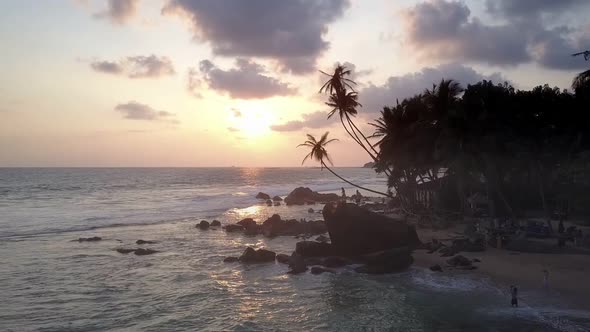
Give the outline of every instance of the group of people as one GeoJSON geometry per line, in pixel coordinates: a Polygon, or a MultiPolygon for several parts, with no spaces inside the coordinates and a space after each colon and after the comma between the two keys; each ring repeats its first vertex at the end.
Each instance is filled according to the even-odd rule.
{"type": "MultiPolygon", "coordinates": [[[[511,302],[511,306],[514,307],[518,307],[518,289],[516,286],[512,285],[510,287],[511,302]]],[[[546,268],[542,271],[543,273],[543,285],[545,289],[548,289],[549,277],[549,272],[546,268]]]]}
{"type": "MultiPolygon", "coordinates": [[[[363,196],[361,194],[358,190],[356,190],[356,194],[351,197],[356,203],[357,205],[360,204],[361,200],[363,196]]],[[[341,196],[343,201],[346,201],[347,198],[346,193],[344,188],[342,186],[341,190],[342,194],[341,196]]]]}

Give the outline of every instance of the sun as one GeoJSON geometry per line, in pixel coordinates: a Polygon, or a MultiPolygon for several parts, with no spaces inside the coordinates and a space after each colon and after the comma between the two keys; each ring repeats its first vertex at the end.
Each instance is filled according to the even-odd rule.
{"type": "Polygon", "coordinates": [[[246,104],[239,107],[233,108],[230,111],[230,116],[229,120],[231,128],[233,128],[244,137],[249,138],[255,138],[264,136],[270,133],[270,127],[273,123],[273,113],[261,107],[256,107],[256,105],[246,104]]]}

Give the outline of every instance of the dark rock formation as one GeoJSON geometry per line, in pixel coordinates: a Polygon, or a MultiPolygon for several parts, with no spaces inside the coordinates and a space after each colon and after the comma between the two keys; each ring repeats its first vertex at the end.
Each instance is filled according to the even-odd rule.
{"type": "Polygon", "coordinates": [[[471,260],[461,255],[457,255],[452,258],[448,260],[447,259],[447,264],[451,266],[471,266],[472,264],[471,260]]]}
{"type": "Polygon", "coordinates": [[[314,212],[313,208],[309,208],[308,211],[308,213],[314,213],[314,212]]]}
{"type": "Polygon", "coordinates": [[[237,223],[237,224],[242,226],[247,229],[248,228],[257,225],[255,221],[251,218],[245,218],[238,222],[237,223]]]}
{"type": "Polygon", "coordinates": [[[141,240],[137,240],[136,243],[138,245],[149,244],[153,244],[157,242],[155,241],[144,240],[140,239],[141,240]]]}
{"type": "Polygon", "coordinates": [[[402,271],[409,267],[413,263],[413,259],[411,255],[411,250],[408,248],[396,248],[355,257],[357,260],[366,264],[366,265],[356,268],[355,271],[360,273],[375,274],[380,274],[397,272],[402,271]]]}
{"type": "Polygon", "coordinates": [[[275,201],[273,205],[276,206],[280,206],[281,204],[281,203],[277,201],[276,203],[275,201]]]}
{"type": "Polygon", "coordinates": [[[331,256],[324,259],[321,265],[332,268],[342,267],[353,263],[353,262],[344,258],[335,256],[331,256]]]}
{"type": "Polygon", "coordinates": [[[477,258],[474,258],[472,261],[472,262],[477,263],[481,262],[481,260],[477,258]]]}
{"type": "Polygon", "coordinates": [[[245,263],[258,263],[271,262],[275,260],[276,254],[273,252],[265,249],[261,249],[255,250],[251,247],[247,247],[243,253],[239,258],[239,261],[245,263]]]}
{"type": "Polygon", "coordinates": [[[135,256],[136,255],[148,255],[153,254],[158,252],[159,251],[151,249],[147,248],[148,249],[140,248],[139,248],[134,251],[135,256]]]}
{"type": "Polygon", "coordinates": [[[210,226],[215,227],[219,227],[221,226],[221,222],[217,220],[214,220],[212,221],[210,226]]]}
{"type": "Polygon", "coordinates": [[[266,200],[270,199],[270,196],[268,194],[261,192],[259,192],[256,196],[257,199],[261,199],[266,200]]]}
{"type": "Polygon", "coordinates": [[[284,264],[289,264],[290,260],[290,256],[285,254],[277,254],[276,257],[277,262],[284,264]]]}
{"type": "Polygon", "coordinates": [[[116,251],[122,254],[128,254],[135,251],[137,249],[123,248],[120,248],[116,249],[116,251]]]}
{"type": "Polygon", "coordinates": [[[440,257],[449,257],[454,255],[458,252],[452,247],[444,247],[438,252],[441,254],[440,257]]]}
{"type": "Polygon", "coordinates": [[[383,215],[377,214],[362,208],[354,204],[341,203],[339,204],[326,204],[323,210],[323,214],[328,230],[331,242],[338,254],[343,255],[360,255],[394,248],[407,247],[413,248],[421,245],[414,227],[407,224],[403,221],[390,218],[383,215]]]}
{"type": "Polygon", "coordinates": [[[322,235],[318,236],[315,240],[315,241],[320,242],[321,242],[325,243],[329,241],[329,238],[324,235],[322,235]]]}
{"type": "Polygon", "coordinates": [[[223,227],[227,232],[231,232],[242,231],[244,230],[244,227],[241,225],[235,224],[231,224],[223,227]]]}
{"type": "Polygon", "coordinates": [[[272,206],[273,205],[273,201],[269,199],[267,200],[266,201],[266,205],[268,206],[272,206]]]}
{"type": "Polygon", "coordinates": [[[210,224],[205,220],[201,220],[199,224],[196,225],[196,227],[201,229],[202,230],[207,230],[210,226],[210,224]]]}
{"type": "Polygon", "coordinates": [[[101,241],[102,239],[101,237],[95,236],[94,237],[84,238],[80,238],[76,241],[81,242],[94,242],[101,241]]]}
{"type": "Polygon", "coordinates": [[[319,202],[323,203],[327,202],[338,201],[339,197],[337,194],[321,194],[313,191],[309,188],[305,187],[298,187],[291,192],[284,200],[287,205],[303,205],[309,203],[314,203],[319,202]]]}
{"type": "Polygon", "coordinates": [[[432,271],[438,272],[442,272],[443,271],[441,266],[438,264],[431,266],[430,269],[432,271]]]}
{"type": "Polygon", "coordinates": [[[318,266],[313,266],[311,269],[311,273],[315,275],[320,274],[325,272],[334,273],[335,273],[335,271],[331,269],[326,268],[318,266]]]}
{"type": "Polygon", "coordinates": [[[275,196],[271,199],[274,200],[272,201],[279,202],[284,200],[279,196],[275,196]]]}
{"type": "Polygon", "coordinates": [[[296,247],[295,252],[303,257],[324,257],[332,255],[333,251],[333,248],[331,244],[312,241],[302,241],[296,243],[296,247]]]}
{"type": "Polygon", "coordinates": [[[223,262],[228,263],[236,262],[240,260],[239,259],[238,257],[233,257],[232,256],[224,258],[223,262]]]}
{"type": "Polygon", "coordinates": [[[304,272],[308,270],[303,257],[295,252],[291,255],[289,263],[290,270],[286,273],[293,274],[299,274],[304,272]]]}

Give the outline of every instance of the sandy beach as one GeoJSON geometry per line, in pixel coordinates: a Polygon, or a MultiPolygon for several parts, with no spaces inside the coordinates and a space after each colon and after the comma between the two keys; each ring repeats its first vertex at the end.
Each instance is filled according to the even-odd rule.
{"type": "MultiPolygon", "coordinates": [[[[516,285],[523,291],[544,292],[549,296],[560,296],[565,297],[586,309],[590,309],[590,285],[587,281],[588,272],[590,268],[590,255],[578,254],[541,254],[516,252],[488,247],[486,251],[480,252],[461,252],[460,254],[470,259],[478,259],[482,261],[474,264],[478,269],[470,271],[457,270],[447,266],[446,261],[450,257],[440,257],[439,252],[430,254],[425,250],[416,250],[413,255],[415,266],[427,268],[438,263],[443,269],[443,273],[459,274],[472,273],[477,273],[490,278],[500,285],[505,286],[508,292],[509,285],[516,285]],[[549,277],[548,288],[544,287],[543,269],[549,271],[549,277]]],[[[463,230],[460,225],[446,230],[418,229],[419,236],[422,241],[427,242],[434,238],[439,239],[451,239],[463,230]]]]}

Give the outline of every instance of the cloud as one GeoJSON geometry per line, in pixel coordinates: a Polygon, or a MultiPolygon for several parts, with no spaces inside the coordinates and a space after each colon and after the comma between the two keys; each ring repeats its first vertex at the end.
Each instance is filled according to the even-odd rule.
{"type": "Polygon", "coordinates": [[[125,23],[136,14],[139,0],[108,0],[108,8],[105,10],[94,14],[94,17],[99,18],[105,18],[109,19],[112,23],[119,24],[123,24],[125,23]]]}
{"type": "Polygon", "coordinates": [[[232,127],[227,127],[227,130],[231,132],[238,132],[239,130],[238,128],[232,127]]]}
{"type": "MultiPolygon", "coordinates": [[[[258,64],[242,58],[238,58],[235,63],[236,68],[225,70],[219,68],[210,61],[206,60],[200,61],[199,70],[202,76],[202,80],[206,83],[209,88],[227,94],[232,98],[247,99],[261,99],[279,96],[293,95],[297,93],[297,90],[286,83],[282,82],[275,78],[265,75],[265,68],[258,64]]],[[[194,73],[196,69],[190,69],[194,73]]]]}
{"type": "Polygon", "coordinates": [[[433,84],[437,84],[442,79],[452,79],[458,82],[464,87],[469,84],[475,83],[484,80],[490,80],[496,83],[502,83],[508,81],[498,73],[490,75],[486,75],[479,73],[472,68],[459,64],[446,64],[433,68],[427,67],[418,72],[406,74],[402,76],[393,76],[389,78],[385,84],[379,86],[370,84],[359,92],[359,98],[365,112],[378,112],[382,110],[383,106],[391,106],[396,104],[396,100],[400,101],[405,98],[421,93],[427,88],[431,88],[433,84]]]}
{"type": "Polygon", "coordinates": [[[120,75],[125,75],[130,78],[154,78],[176,74],[175,73],[174,67],[170,59],[164,56],[160,57],[152,54],[148,56],[132,56],[122,59],[117,62],[96,60],[90,63],[90,67],[95,71],[109,74],[120,75]]]}
{"type": "Polygon", "coordinates": [[[231,111],[233,115],[233,116],[237,118],[242,117],[242,113],[238,109],[232,108],[231,111]]]}
{"type": "Polygon", "coordinates": [[[174,114],[169,112],[156,110],[148,105],[142,104],[135,101],[130,101],[130,102],[122,104],[115,106],[114,110],[121,113],[125,119],[135,120],[152,121],[164,121],[173,123],[177,123],[177,119],[174,119],[174,114]]]}
{"type": "Polygon", "coordinates": [[[272,130],[282,132],[296,131],[305,128],[321,128],[330,125],[330,123],[327,119],[327,113],[319,111],[314,113],[302,114],[302,120],[296,120],[287,122],[283,124],[269,126],[272,130]]]}
{"type": "Polygon", "coordinates": [[[199,87],[200,89],[202,83],[199,77],[200,75],[198,70],[194,68],[189,68],[187,78],[187,91],[193,96],[197,98],[201,98],[202,96],[200,92],[199,91],[199,87]]]}
{"type": "Polygon", "coordinates": [[[456,62],[461,61],[471,61],[503,66],[513,66],[525,63],[536,62],[548,68],[559,69],[584,68],[584,63],[570,58],[569,54],[574,50],[580,48],[585,38],[574,38],[573,36],[578,29],[555,28],[547,29],[540,18],[541,14],[558,9],[562,11],[582,2],[572,0],[564,1],[511,1],[487,2],[487,11],[506,19],[508,23],[497,25],[486,25],[476,17],[472,17],[471,12],[465,3],[457,1],[434,0],[427,2],[422,2],[403,12],[404,28],[408,43],[420,57],[456,62]]]}
{"type": "Polygon", "coordinates": [[[314,70],[316,60],[330,45],[324,38],[330,24],[340,17],[349,6],[349,0],[291,0],[287,1],[265,0],[214,0],[170,0],[162,10],[163,14],[170,14],[188,18],[196,40],[210,43],[214,55],[231,56],[261,57],[276,59],[282,69],[297,74],[307,73],[314,70]]]}

